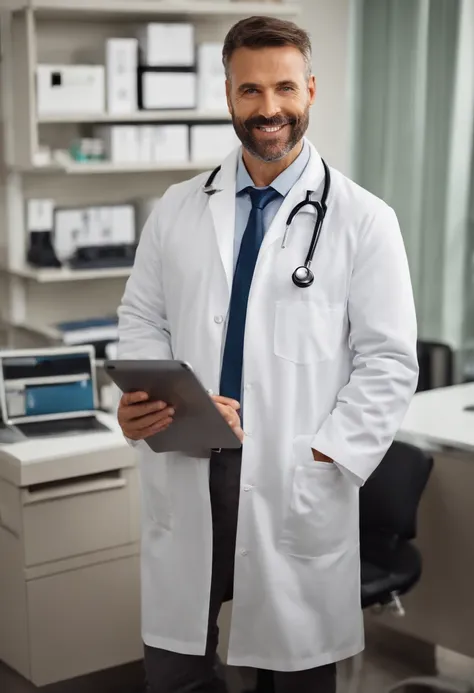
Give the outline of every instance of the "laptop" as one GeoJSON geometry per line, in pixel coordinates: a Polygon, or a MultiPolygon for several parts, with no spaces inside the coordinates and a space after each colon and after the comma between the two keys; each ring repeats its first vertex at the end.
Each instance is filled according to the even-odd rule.
{"type": "Polygon", "coordinates": [[[4,426],[15,430],[27,438],[76,434],[111,430],[97,419],[96,413],[98,406],[97,388],[94,362],[95,352],[92,346],[71,347],[0,351],[0,405],[4,426]]]}

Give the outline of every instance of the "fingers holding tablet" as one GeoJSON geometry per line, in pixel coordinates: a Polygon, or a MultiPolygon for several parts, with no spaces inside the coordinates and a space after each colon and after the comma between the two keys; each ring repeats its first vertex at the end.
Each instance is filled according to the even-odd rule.
{"type": "Polygon", "coordinates": [[[105,361],[104,370],[123,394],[118,411],[118,421],[126,438],[136,441],[144,440],[151,450],[156,453],[171,452],[195,453],[215,449],[237,449],[242,446],[243,433],[240,423],[239,402],[225,397],[214,396],[211,400],[208,382],[203,383],[187,362],[175,359],[127,359],[105,361]]]}
{"type": "Polygon", "coordinates": [[[142,440],[167,429],[173,421],[175,410],[164,402],[149,400],[149,396],[143,392],[132,392],[123,394],[119,405],[118,414],[118,421],[124,435],[131,440],[142,440]]]}
{"type": "Polygon", "coordinates": [[[244,434],[243,430],[242,430],[240,417],[238,411],[240,408],[240,403],[235,400],[220,396],[215,395],[211,397],[219,411],[241,442],[243,442],[244,434]]]}

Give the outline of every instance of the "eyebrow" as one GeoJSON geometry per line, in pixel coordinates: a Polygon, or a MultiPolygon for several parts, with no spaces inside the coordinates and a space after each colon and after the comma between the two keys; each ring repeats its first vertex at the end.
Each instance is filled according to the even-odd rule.
{"type": "MultiPolygon", "coordinates": [[[[243,92],[249,89],[258,89],[261,85],[254,83],[244,83],[239,86],[238,91],[243,92]]],[[[297,86],[295,82],[291,80],[282,80],[275,85],[278,87],[288,86],[292,86],[296,87],[297,86]]]]}

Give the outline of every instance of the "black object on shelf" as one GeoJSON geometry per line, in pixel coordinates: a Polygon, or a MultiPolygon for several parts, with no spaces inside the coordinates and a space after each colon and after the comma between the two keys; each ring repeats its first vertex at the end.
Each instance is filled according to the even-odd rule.
{"type": "Polygon", "coordinates": [[[57,258],[55,251],[52,244],[52,235],[50,231],[32,231],[29,235],[29,246],[27,254],[28,263],[34,266],[44,268],[57,268],[61,266],[61,264],[57,258]]]}
{"type": "Polygon", "coordinates": [[[100,269],[126,267],[132,266],[134,261],[137,245],[135,244],[129,244],[125,245],[85,246],[77,249],[69,262],[70,268],[79,270],[86,269],[100,269]]]}

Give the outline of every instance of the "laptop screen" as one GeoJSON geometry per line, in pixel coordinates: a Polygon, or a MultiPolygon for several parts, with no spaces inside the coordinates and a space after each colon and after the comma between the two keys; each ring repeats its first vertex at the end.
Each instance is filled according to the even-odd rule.
{"type": "Polygon", "coordinates": [[[89,415],[96,410],[96,396],[94,372],[92,359],[94,350],[82,349],[61,349],[35,350],[0,353],[1,374],[0,383],[0,396],[4,421],[11,424],[68,418],[89,415]]]}

